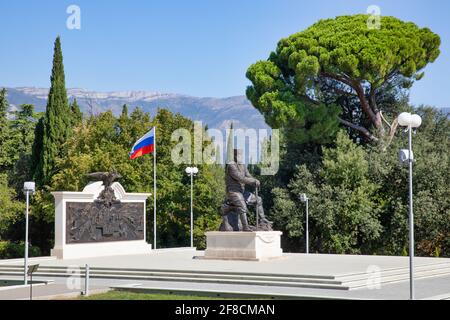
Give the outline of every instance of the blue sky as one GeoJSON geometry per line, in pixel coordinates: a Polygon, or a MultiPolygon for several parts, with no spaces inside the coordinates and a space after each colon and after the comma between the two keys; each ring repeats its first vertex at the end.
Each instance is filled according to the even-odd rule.
{"type": "Polygon", "coordinates": [[[258,60],[266,59],[281,38],[304,29],[320,19],[346,14],[365,13],[369,5],[379,5],[382,15],[393,15],[404,20],[412,21],[422,27],[426,26],[442,37],[441,55],[435,63],[427,67],[425,78],[414,85],[411,94],[411,101],[416,104],[424,103],[440,106],[450,106],[450,90],[445,89],[448,83],[450,40],[450,1],[444,0],[439,1],[321,0],[310,1],[288,0],[153,0],[142,1],[70,0],[12,1],[0,0],[0,86],[26,86],[49,87],[53,41],[57,35],[61,35],[65,62],[67,86],[102,91],[129,90],[145,90],[182,93],[197,96],[225,97],[244,94],[248,82],[244,75],[248,66],[258,60]],[[81,9],[81,30],[70,30],[66,29],[67,7],[76,3],[81,9]]]}

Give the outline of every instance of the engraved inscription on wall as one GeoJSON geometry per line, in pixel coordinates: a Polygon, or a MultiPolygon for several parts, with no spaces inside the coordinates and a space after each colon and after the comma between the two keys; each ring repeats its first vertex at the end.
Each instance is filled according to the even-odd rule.
{"type": "Polygon", "coordinates": [[[66,203],[66,243],[70,244],[79,243],[103,242],[114,241],[139,240],[144,240],[144,203],[123,203],[119,201],[115,201],[106,206],[101,200],[88,203],[78,202],[70,202],[66,203]]]}

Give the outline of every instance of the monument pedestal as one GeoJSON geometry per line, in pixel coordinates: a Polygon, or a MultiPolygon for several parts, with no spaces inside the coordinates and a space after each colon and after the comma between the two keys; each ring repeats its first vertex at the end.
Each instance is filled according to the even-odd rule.
{"type": "Polygon", "coordinates": [[[112,184],[111,188],[118,203],[110,205],[96,204],[95,201],[101,197],[101,193],[105,188],[102,181],[90,182],[82,192],[51,192],[55,198],[55,242],[54,247],[51,251],[51,255],[61,259],[72,259],[121,255],[150,254],[153,246],[146,242],[146,222],[145,218],[146,206],[146,199],[151,195],[147,193],[127,193],[117,181],[112,184]]]}
{"type": "Polygon", "coordinates": [[[278,231],[266,231],[244,232],[206,232],[207,242],[207,247],[205,251],[204,258],[209,259],[240,260],[258,261],[279,258],[282,256],[281,241],[280,242],[282,232],[278,231]]]}
{"type": "Polygon", "coordinates": [[[135,241],[124,241],[110,242],[96,243],[74,244],[66,244],[59,247],[54,247],[51,251],[51,256],[55,256],[59,259],[73,259],[108,256],[127,255],[131,255],[148,254],[152,253],[152,245],[147,243],[143,240],[137,240],[135,241]]]}

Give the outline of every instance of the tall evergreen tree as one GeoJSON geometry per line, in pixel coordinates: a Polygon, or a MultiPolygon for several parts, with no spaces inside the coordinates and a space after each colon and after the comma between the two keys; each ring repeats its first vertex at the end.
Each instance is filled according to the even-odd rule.
{"type": "Polygon", "coordinates": [[[130,145],[133,143],[133,139],[131,129],[131,120],[128,114],[128,107],[125,103],[122,108],[122,110],[121,114],[118,119],[117,124],[115,127],[116,132],[118,133],[123,140],[123,141],[127,141],[130,145]]]}
{"type": "Polygon", "coordinates": [[[38,185],[45,185],[49,183],[52,176],[55,172],[55,167],[56,159],[63,157],[63,151],[62,146],[70,135],[72,126],[72,113],[68,104],[67,94],[65,84],[65,78],[60,38],[57,36],[54,47],[53,65],[51,79],[51,87],[49,92],[47,106],[43,124],[42,148],[35,176],[38,185]]]}
{"type": "Polygon", "coordinates": [[[6,97],[6,90],[4,87],[0,92],[0,134],[3,133],[4,128],[7,126],[7,113],[8,103],[6,97]]]}
{"type": "Polygon", "coordinates": [[[31,160],[30,167],[34,175],[33,179],[37,179],[38,174],[38,170],[37,169],[40,161],[40,157],[42,152],[43,137],[44,125],[44,118],[43,116],[38,119],[36,126],[34,130],[34,143],[33,141],[31,160]]]}
{"type": "Polygon", "coordinates": [[[83,113],[82,113],[76,99],[76,97],[73,102],[70,105],[71,112],[72,116],[72,126],[74,127],[81,123],[83,118],[83,113]]]}
{"type": "Polygon", "coordinates": [[[14,120],[11,121],[10,130],[11,128],[11,135],[14,140],[14,149],[16,150],[17,156],[21,153],[29,153],[33,144],[34,136],[34,129],[36,125],[36,121],[35,117],[34,106],[30,104],[23,104],[20,111],[16,111],[14,114],[14,120]]]}
{"type": "Polygon", "coordinates": [[[7,133],[8,128],[7,113],[8,103],[6,99],[6,90],[4,87],[0,92],[0,170],[3,166],[5,149],[4,144],[7,133]]]}
{"type": "Polygon", "coordinates": [[[11,143],[9,135],[10,128],[9,127],[9,122],[7,117],[7,113],[9,104],[6,97],[7,93],[6,89],[4,87],[0,92],[0,173],[9,170],[12,164],[12,161],[10,157],[11,149],[11,143]]]}
{"type": "Polygon", "coordinates": [[[128,118],[128,108],[127,104],[124,104],[122,108],[122,111],[121,116],[125,118],[128,118]]]}
{"type": "Polygon", "coordinates": [[[9,186],[15,188],[18,196],[23,196],[22,192],[23,182],[33,178],[34,168],[30,166],[33,143],[35,135],[35,128],[39,115],[34,112],[34,106],[30,104],[23,104],[19,111],[14,112],[14,119],[10,121],[10,132],[11,148],[12,152],[9,157],[13,162],[9,177],[9,186]]]}

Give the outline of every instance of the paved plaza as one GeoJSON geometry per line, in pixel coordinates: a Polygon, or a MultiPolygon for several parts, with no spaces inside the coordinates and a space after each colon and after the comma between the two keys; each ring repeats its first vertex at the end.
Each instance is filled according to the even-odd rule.
{"type": "MultiPolygon", "coordinates": [[[[54,280],[50,284],[37,287],[34,291],[37,296],[49,298],[68,293],[73,295],[80,291],[68,288],[66,284],[70,274],[65,272],[67,268],[80,267],[79,277],[84,277],[83,269],[86,264],[90,265],[92,277],[90,282],[92,290],[125,289],[141,292],[201,293],[205,295],[219,295],[226,292],[232,295],[265,296],[290,299],[326,298],[339,299],[409,299],[408,257],[308,254],[286,253],[280,259],[258,262],[252,261],[202,260],[203,252],[190,249],[170,249],[168,250],[156,250],[148,254],[123,256],[60,260],[49,257],[33,258],[30,263],[40,263],[40,269],[35,280],[54,280]]],[[[450,259],[417,257],[415,261],[416,271],[416,298],[421,299],[450,299],[450,259]]],[[[20,279],[20,268],[23,263],[21,259],[0,261],[0,279],[20,279]]],[[[0,290],[0,299],[15,299],[26,298],[26,287],[8,290],[0,290]]]]}
{"type": "MultiPolygon", "coordinates": [[[[190,249],[178,249],[156,250],[147,254],[75,259],[61,260],[49,257],[29,259],[44,266],[60,266],[64,267],[77,265],[82,266],[88,264],[92,267],[119,268],[144,269],[180,270],[203,271],[238,271],[244,273],[255,273],[297,275],[341,276],[367,272],[368,266],[376,266],[383,270],[398,268],[408,268],[409,258],[396,256],[381,256],[317,254],[284,253],[282,258],[273,260],[261,261],[213,260],[202,260],[203,252],[190,249]]],[[[415,267],[443,264],[450,264],[450,258],[415,257],[415,267]]],[[[0,265],[16,265],[21,263],[22,259],[0,260],[0,265]]]]}

